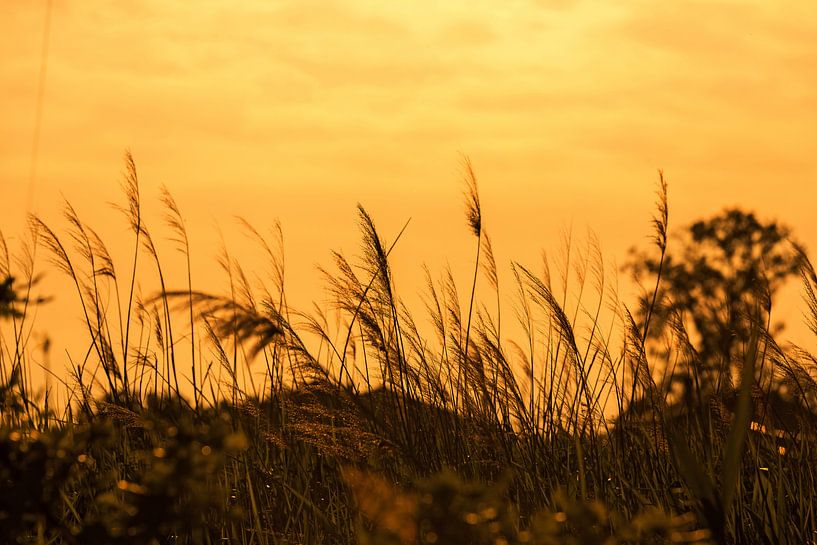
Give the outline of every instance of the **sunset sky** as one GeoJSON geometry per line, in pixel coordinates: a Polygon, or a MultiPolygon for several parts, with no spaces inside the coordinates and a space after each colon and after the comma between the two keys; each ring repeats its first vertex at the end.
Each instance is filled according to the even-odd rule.
{"type": "MultiPolygon", "coordinates": [[[[330,249],[357,252],[356,202],[367,208],[389,241],[410,217],[412,221],[394,253],[398,284],[410,293],[421,288],[423,261],[438,272],[448,261],[461,279],[469,276],[474,247],[463,214],[460,157],[470,156],[479,179],[485,223],[508,281],[507,264],[514,259],[537,267],[541,248],[555,254],[561,231],[570,225],[580,240],[589,227],[598,234],[606,258],[623,263],[629,246],[648,244],[658,168],[669,179],[671,230],[734,204],[786,222],[813,253],[817,246],[817,5],[813,0],[786,2],[752,0],[701,2],[542,0],[408,2],[303,0],[245,2],[142,0],[116,2],[54,0],[35,179],[30,176],[46,1],[5,1],[0,12],[0,226],[15,249],[28,208],[59,228],[62,195],[114,246],[127,242],[127,224],[105,203],[122,201],[119,188],[124,150],[131,149],[139,169],[149,219],[160,237],[162,209],[156,197],[162,183],[171,190],[188,222],[195,264],[194,281],[201,287],[224,287],[214,265],[221,232],[237,253],[248,249],[232,217],[240,214],[262,230],[279,218],[284,228],[291,297],[301,305],[324,299],[316,265],[330,265],[330,249]]],[[[794,333],[800,320],[797,288],[786,298],[794,333]]]]}

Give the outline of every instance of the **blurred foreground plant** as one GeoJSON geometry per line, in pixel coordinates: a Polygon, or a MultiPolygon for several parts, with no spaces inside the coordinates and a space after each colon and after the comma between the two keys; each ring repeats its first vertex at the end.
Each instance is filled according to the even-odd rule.
{"type": "Polygon", "coordinates": [[[517,510],[506,498],[508,479],[492,485],[464,481],[453,473],[446,471],[417,483],[415,489],[408,491],[398,489],[379,476],[352,468],[345,468],[344,476],[363,517],[359,526],[359,544],[406,545],[416,543],[442,545],[586,545],[636,543],[709,543],[710,532],[694,528],[695,519],[692,515],[672,516],[657,509],[647,510],[628,521],[599,502],[585,502],[570,498],[562,490],[554,493],[555,510],[544,510],[534,514],[525,525],[517,510]]]}
{"type": "Polygon", "coordinates": [[[0,533],[6,541],[19,543],[156,544],[172,539],[187,543],[205,543],[211,541],[207,535],[213,517],[227,520],[240,518],[240,511],[229,508],[225,487],[216,485],[215,479],[230,454],[247,448],[244,434],[234,432],[225,420],[214,419],[206,425],[196,425],[188,420],[173,422],[155,417],[143,418],[133,412],[126,423],[120,410],[119,417],[103,416],[90,422],[50,428],[43,431],[21,426],[0,428],[0,533]]]}

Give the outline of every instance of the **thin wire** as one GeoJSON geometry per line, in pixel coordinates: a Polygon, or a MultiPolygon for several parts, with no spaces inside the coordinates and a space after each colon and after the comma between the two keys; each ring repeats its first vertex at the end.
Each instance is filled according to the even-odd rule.
{"type": "Polygon", "coordinates": [[[32,212],[33,202],[36,183],[43,107],[48,62],[48,58],[53,0],[47,0],[46,12],[41,57],[40,69],[36,100],[35,119],[34,133],[33,137],[30,164],[26,208],[28,213],[32,212]]]}

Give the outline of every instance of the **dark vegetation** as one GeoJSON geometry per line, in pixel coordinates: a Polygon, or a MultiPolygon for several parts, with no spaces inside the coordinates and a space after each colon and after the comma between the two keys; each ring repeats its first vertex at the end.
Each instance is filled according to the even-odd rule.
{"type": "Polygon", "coordinates": [[[803,347],[778,345],[779,327],[772,322],[772,295],[784,279],[799,274],[804,286],[810,327],[817,336],[817,274],[786,228],[735,209],[692,225],[671,249],[666,186],[661,178],[653,248],[632,259],[630,268],[648,288],[634,313],[618,300],[595,243],[559,264],[553,282],[548,267],[540,274],[516,262],[512,267],[518,340],[504,341],[499,277],[470,164],[465,165],[467,220],[475,239],[475,268],[464,307],[450,271],[437,283],[429,273],[425,300],[433,331],[428,335],[395,293],[388,255],[396,242],[386,244],[363,207],[358,210],[363,241],[359,263],[334,253],[334,268],[324,272],[340,319],[298,312],[287,306],[279,229],[269,238],[245,224],[270,263],[268,283],[258,286],[225,249],[218,260],[231,284],[226,296],[195,291],[192,285],[187,232],[178,206],[167,191],[163,199],[172,240],[188,259],[184,281],[165,277],[157,245],[143,220],[136,168],[127,156],[124,213],[134,234],[132,260],[124,271],[112,260],[101,237],[66,205],[67,230],[56,232],[38,217],[30,220],[34,240],[15,260],[0,246],[0,335],[0,536],[7,543],[368,543],[372,544],[673,543],[815,543],[815,409],[817,359],[803,347]],[[28,345],[36,283],[34,248],[40,246],[66,275],[88,332],[87,355],[65,363],[71,375],[60,383],[70,400],[58,409],[31,379],[37,361],[28,345]],[[160,292],[143,298],[136,287],[144,259],[152,265],[160,292]],[[483,304],[476,292],[493,294],[483,304]]]}

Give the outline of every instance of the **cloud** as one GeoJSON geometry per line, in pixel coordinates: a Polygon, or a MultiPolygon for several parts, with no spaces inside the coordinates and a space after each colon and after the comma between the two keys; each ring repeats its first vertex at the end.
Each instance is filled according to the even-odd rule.
{"type": "Polygon", "coordinates": [[[579,4],[581,0],[534,0],[533,4],[542,9],[559,11],[573,9],[579,4]]]}
{"type": "Polygon", "coordinates": [[[817,37],[814,14],[808,15],[805,2],[794,2],[785,9],[778,9],[777,4],[746,1],[684,2],[647,2],[639,0],[623,4],[626,8],[622,21],[610,27],[610,34],[613,38],[628,40],[645,47],[672,53],[691,59],[707,59],[713,62],[743,62],[751,60],[763,60],[778,54],[799,50],[814,50],[817,37]],[[792,16],[802,11],[803,17],[792,16]]]}
{"type": "Polygon", "coordinates": [[[497,32],[492,29],[490,25],[477,21],[459,21],[446,25],[440,33],[439,38],[439,42],[441,46],[470,47],[477,47],[487,45],[496,41],[499,38],[497,32]]]}

